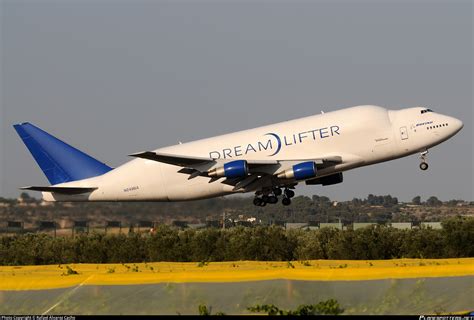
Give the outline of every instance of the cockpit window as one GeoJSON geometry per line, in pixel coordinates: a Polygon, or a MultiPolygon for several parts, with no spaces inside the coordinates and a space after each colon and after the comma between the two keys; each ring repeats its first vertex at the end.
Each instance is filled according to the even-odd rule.
{"type": "Polygon", "coordinates": [[[429,109],[423,109],[422,111],[421,109],[421,114],[423,114],[429,112],[433,112],[433,110],[429,109]]]}

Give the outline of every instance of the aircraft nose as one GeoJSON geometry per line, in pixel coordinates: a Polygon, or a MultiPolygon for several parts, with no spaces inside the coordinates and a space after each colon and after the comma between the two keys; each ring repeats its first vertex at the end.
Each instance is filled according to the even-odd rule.
{"type": "Polygon", "coordinates": [[[463,127],[464,126],[462,121],[458,119],[454,118],[453,117],[454,122],[453,120],[453,125],[456,130],[456,132],[460,131],[463,127]]]}
{"type": "Polygon", "coordinates": [[[456,118],[450,117],[449,121],[449,125],[453,131],[453,134],[455,134],[460,131],[463,127],[464,126],[462,121],[456,118]]]}

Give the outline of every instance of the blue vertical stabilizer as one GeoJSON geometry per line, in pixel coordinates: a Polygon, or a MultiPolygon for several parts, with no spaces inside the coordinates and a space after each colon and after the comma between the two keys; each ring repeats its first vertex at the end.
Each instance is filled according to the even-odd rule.
{"type": "Polygon", "coordinates": [[[111,170],[110,167],[51,135],[26,121],[26,123],[13,125],[15,129],[52,185],[56,184],[84,179],[101,175],[111,170]]]}

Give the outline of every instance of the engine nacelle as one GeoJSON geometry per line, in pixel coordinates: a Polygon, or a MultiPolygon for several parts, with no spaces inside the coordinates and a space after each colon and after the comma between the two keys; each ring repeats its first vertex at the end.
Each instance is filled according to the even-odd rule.
{"type": "Polygon", "coordinates": [[[277,177],[283,179],[288,179],[303,180],[311,178],[316,176],[316,171],[317,173],[315,162],[313,161],[308,161],[310,162],[305,162],[294,165],[291,169],[287,170],[284,171],[278,174],[277,177]]]}
{"type": "Polygon", "coordinates": [[[222,167],[211,169],[208,173],[209,176],[214,177],[219,177],[234,178],[243,177],[248,175],[248,166],[247,161],[243,160],[236,160],[224,164],[224,166],[222,167]]]}
{"type": "Polygon", "coordinates": [[[307,180],[305,183],[308,185],[318,185],[320,184],[324,186],[337,184],[343,182],[343,175],[340,171],[340,173],[333,174],[328,176],[307,180]]]}

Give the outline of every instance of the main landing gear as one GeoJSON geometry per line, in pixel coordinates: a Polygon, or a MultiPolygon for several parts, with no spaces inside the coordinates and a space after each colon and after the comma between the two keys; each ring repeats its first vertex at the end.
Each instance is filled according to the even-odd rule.
{"type": "Polygon", "coordinates": [[[423,171],[427,170],[429,166],[427,162],[426,163],[427,153],[428,155],[428,150],[425,151],[420,154],[420,156],[421,162],[419,166],[422,171],[423,169],[423,171]]]}
{"type": "Polygon", "coordinates": [[[283,192],[281,188],[276,188],[271,189],[264,192],[258,191],[252,203],[256,206],[260,206],[262,207],[267,205],[265,204],[276,204],[278,201],[278,197],[283,195],[282,201],[282,205],[287,206],[291,204],[291,198],[295,196],[295,192],[289,188],[285,188],[283,192]]]}

